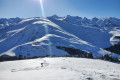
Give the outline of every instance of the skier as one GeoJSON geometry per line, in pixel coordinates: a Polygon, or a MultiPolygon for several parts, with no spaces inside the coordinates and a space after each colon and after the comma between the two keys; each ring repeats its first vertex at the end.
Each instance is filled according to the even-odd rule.
{"type": "Polygon", "coordinates": [[[41,67],[43,67],[43,63],[41,63],[41,67]]]}

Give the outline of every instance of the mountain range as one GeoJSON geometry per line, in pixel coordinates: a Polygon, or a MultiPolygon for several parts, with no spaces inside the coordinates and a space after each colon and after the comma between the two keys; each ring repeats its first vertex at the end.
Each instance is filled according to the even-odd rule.
{"type": "Polygon", "coordinates": [[[85,17],[84,18],[77,16],[72,16],[68,15],[64,17],[59,17],[56,15],[52,15],[54,16],[44,17],[24,18],[12,18],[8,19],[4,18],[0,18],[0,56],[6,55],[11,56],[18,56],[21,54],[26,57],[40,56],[53,55],[58,56],[62,56],[69,55],[69,54],[66,50],[62,49],[58,49],[57,46],[72,48],[81,50],[88,53],[92,53],[94,57],[94,58],[98,58],[106,54],[110,55],[110,56],[119,58],[120,60],[120,54],[119,54],[115,52],[111,52],[105,49],[115,45],[116,44],[120,43],[120,19],[112,17],[108,18],[96,18],[89,19],[85,17]]]}

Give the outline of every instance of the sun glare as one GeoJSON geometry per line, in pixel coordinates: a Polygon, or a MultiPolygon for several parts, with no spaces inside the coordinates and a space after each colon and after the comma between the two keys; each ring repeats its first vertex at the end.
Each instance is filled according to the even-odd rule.
{"type": "MultiPolygon", "coordinates": [[[[43,19],[45,22],[45,18],[46,16],[45,15],[43,3],[42,1],[44,0],[40,0],[41,10],[43,19]]],[[[53,54],[52,53],[51,44],[50,38],[48,36],[48,45],[49,43],[48,47],[49,51],[49,55],[53,54]]],[[[46,34],[47,36],[49,33],[47,24],[44,23],[46,34]]]]}
{"type": "Polygon", "coordinates": [[[45,17],[44,9],[42,0],[40,0],[40,3],[42,12],[42,16],[45,17]]]}

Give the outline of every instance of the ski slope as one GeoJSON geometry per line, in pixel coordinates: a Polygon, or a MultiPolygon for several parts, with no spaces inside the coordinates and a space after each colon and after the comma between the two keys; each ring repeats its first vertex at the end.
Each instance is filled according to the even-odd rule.
{"type": "Polygon", "coordinates": [[[61,58],[42,58],[26,60],[15,61],[1,62],[0,63],[0,80],[120,80],[120,64],[113,63],[105,61],[92,59],[78,58],[65,58],[59,57],[61,58]],[[41,67],[41,63],[43,63],[43,67],[41,67]]]}

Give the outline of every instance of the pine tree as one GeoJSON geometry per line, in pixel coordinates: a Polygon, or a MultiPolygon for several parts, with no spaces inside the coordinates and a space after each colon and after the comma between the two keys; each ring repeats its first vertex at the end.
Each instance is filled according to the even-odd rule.
{"type": "Polygon", "coordinates": [[[93,55],[94,54],[90,53],[88,54],[88,58],[89,58],[93,59],[93,55]]]}
{"type": "Polygon", "coordinates": [[[18,59],[22,60],[20,59],[23,59],[23,55],[21,53],[18,58],[18,59]]]}
{"type": "Polygon", "coordinates": [[[108,54],[106,54],[103,56],[104,60],[108,60],[108,62],[110,58],[108,54]]]}

